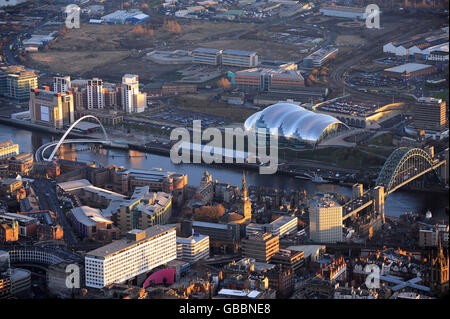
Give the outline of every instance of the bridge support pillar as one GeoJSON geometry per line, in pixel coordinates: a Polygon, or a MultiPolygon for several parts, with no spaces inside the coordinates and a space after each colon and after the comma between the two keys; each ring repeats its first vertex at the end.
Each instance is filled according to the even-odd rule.
{"type": "Polygon", "coordinates": [[[382,221],[384,225],[385,221],[385,194],[384,187],[382,186],[378,186],[373,189],[372,197],[373,195],[374,203],[374,208],[377,213],[382,217],[382,221]]]}

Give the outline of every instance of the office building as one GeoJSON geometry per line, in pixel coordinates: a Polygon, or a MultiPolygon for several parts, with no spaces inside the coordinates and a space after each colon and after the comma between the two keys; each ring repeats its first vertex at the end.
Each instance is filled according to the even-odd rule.
{"type": "Polygon", "coordinates": [[[283,216],[270,223],[271,227],[271,233],[275,236],[280,236],[286,235],[297,232],[297,227],[298,219],[297,217],[287,216],[283,216]]]}
{"type": "Polygon", "coordinates": [[[53,91],[57,93],[65,93],[71,90],[71,80],[70,76],[66,76],[60,77],[59,76],[53,78],[53,91]]]}
{"type": "Polygon", "coordinates": [[[420,97],[414,105],[413,126],[418,130],[422,130],[436,132],[441,132],[445,129],[445,125],[447,120],[446,115],[446,102],[441,99],[432,98],[428,97],[420,97]]]}
{"type": "Polygon", "coordinates": [[[229,248],[229,250],[234,251],[237,249],[237,244],[240,239],[240,229],[239,224],[222,224],[206,222],[197,221],[193,221],[191,225],[191,230],[193,229],[195,233],[209,236],[210,243],[211,247],[216,248],[224,249],[229,248]]]}
{"type": "Polygon", "coordinates": [[[52,92],[47,88],[43,90],[35,89],[31,91],[29,106],[30,111],[31,123],[57,128],[62,128],[73,123],[74,121],[74,105],[72,92],[60,93],[52,92]]]}
{"type": "Polygon", "coordinates": [[[94,79],[88,80],[87,87],[87,108],[90,109],[103,109],[104,107],[103,81],[102,80],[97,78],[92,78],[94,79]]]}
{"type": "Polygon", "coordinates": [[[341,242],[343,238],[342,207],[333,201],[326,197],[317,197],[311,202],[309,211],[310,229],[310,239],[315,242],[324,243],[332,243],[341,242]]]}
{"type": "Polygon", "coordinates": [[[305,264],[304,251],[298,251],[286,249],[281,249],[270,258],[270,264],[279,264],[283,268],[287,269],[291,269],[295,273],[299,273],[301,269],[305,264]]]}
{"type": "Polygon", "coordinates": [[[209,236],[195,233],[193,235],[187,238],[179,237],[178,236],[176,240],[177,244],[177,258],[185,260],[192,263],[197,261],[201,259],[209,258],[210,245],[209,240],[209,236]]]}
{"type": "Polygon", "coordinates": [[[220,65],[221,61],[221,58],[222,50],[206,48],[198,48],[192,51],[192,62],[198,64],[216,65],[220,65]]]}
{"type": "Polygon", "coordinates": [[[11,140],[6,141],[0,142],[0,160],[2,160],[10,157],[19,154],[19,146],[18,144],[14,144],[11,140]]]}
{"type": "Polygon", "coordinates": [[[8,97],[12,99],[21,100],[28,100],[30,97],[30,90],[34,89],[38,87],[38,81],[37,76],[34,71],[30,70],[25,70],[24,66],[10,66],[0,73],[0,95],[8,97]]]}
{"type": "Polygon", "coordinates": [[[174,227],[157,225],[144,230],[135,229],[127,233],[127,237],[116,241],[87,253],[85,257],[85,281],[87,287],[101,288],[114,283],[122,283],[177,258],[176,244],[176,232],[174,227]]]}
{"type": "Polygon", "coordinates": [[[304,79],[300,72],[297,68],[297,64],[291,63],[282,65],[278,68],[274,69],[268,68],[254,68],[235,72],[234,77],[234,85],[241,89],[250,91],[254,90],[259,91],[294,91],[305,87],[304,79]]]}
{"type": "Polygon", "coordinates": [[[267,263],[273,255],[279,251],[279,236],[274,236],[268,233],[255,233],[251,234],[241,241],[242,245],[242,253],[244,257],[252,258],[259,262],[263,262],[267,263]]]}
{"type": "Polygon", "coordinates": [[[18,236],[29,239],[37,236],[37,231],[38,221],[36,218],[29,216],[20,214],[10,213],[6,213],[4,214],[0,214],[0,223],[9,223],[10,225],[15,222],[17,222],[18,228],[18,236]]]}
{"type": "Polygon", "coordinates": [[[329,49],[325,48],[322,48],[318,50],[309,55],[305,58],[303,60],[303,66],[307,68],[316,68],[322,66],[323,64],[331,59],[335,58],[338,52],[338,48],[333,48],[329,49]]]}
{"type": "Polygon", "coordinates": [[[237,50],[223,50],[221,59],[222,65],[228,66],[232,66],[250,68],[256,67],[259,63],[258,60],[258,56],[256,52],[245,51],[237,50]]]}
{"type": "Polygon", "coordinates": [[[147,98],[146,93],[141,93],[139,90],[139,77],[136,75],[130,74],[126,74],[122,77],[121,98],[123,110],[127,113],[140,113],[144,111],[146,107],[146,100],[147,98]]]}

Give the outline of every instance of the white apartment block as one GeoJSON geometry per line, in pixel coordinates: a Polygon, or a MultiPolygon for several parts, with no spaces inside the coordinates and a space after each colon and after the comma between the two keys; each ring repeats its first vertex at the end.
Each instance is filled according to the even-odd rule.
{"type": "Polygon", "coordinates": [[[177,258],[177,253],[176,232],[174,227],[157,225],[143,230],[133,230],[127,233],[127,238],[115,241],[105,246],[101,247],[86,254],[85,259],[85,278],[87,287],[102,288],[113,283],[122,283],[137,276],[177,258]]]}
{"type": "Polygon", "coordinates": [[[129,74],[125,74],[122,78],[122,92],[121,96],[122,100],[122,107],[126,113],[140,113],[144,111],[146,106],[146,99],[147,97],[145,93],[139,92],[139,78],[137,75],[129,74]]]}
{"type": "Polygon", "coordinates": [[[309,209],[310,231],[310,238],[313,242],[326,243],[334,243],[342,241],[343,239],[342,206],[330,200],[322,199],[312,201],[309,209]]]}
{"type": "Polygon", "coordinates": [[[58,93],[64,93],[69,91],[71,86],[71,80],[70,76],[66,76],[62,77],[54,77],[53,80],[53,92],[58,93]]]}
{"type": "Polygon", "coordinates": [[[102,80],[97,78],[92,78],[94,79],[88,80],[87,89],[87,105],[88,109],[103,109],[104,107],[103,81],[102,80]]]}
{"type": "Polygon", "coordinates": [[[177,237],[176,242],[177,240],[177,258],[185,260],[192,263],[197,261],[201,259],[209,258],[210,244],[209,240],[209,236],[205,235],[195,234],[195,232],[192,236],[187,238],[177,237]]]}

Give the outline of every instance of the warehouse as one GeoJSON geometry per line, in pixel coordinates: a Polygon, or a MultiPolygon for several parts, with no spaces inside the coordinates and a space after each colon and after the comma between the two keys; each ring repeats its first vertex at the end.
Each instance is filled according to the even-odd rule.
{"type": "Polygon", "coordinates": [[[324,7],[320,9],[320,13],[325,16],[330,16],[343,18],[358,19],[362,20],[366,19],[365,8],[351,7],[340,6],[336,6],[334,7],[324,7]]]}
{"type": "Polygon", "coordinates": [[[402,65],[397,66],[386,69],[380,73],[380,77],[395,78],[400,78],[406,80],[412,79],[429,75],[437,72],[437,68],[435,66],[431,65],[415,63],[407,63],[402,65]]]}

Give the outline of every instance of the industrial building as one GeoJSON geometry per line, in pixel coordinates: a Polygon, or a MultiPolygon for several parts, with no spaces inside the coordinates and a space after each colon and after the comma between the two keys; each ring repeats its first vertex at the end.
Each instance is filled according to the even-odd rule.
{"type": "Polygon", "coordinates": [[[393,78],[397,78],[402,79],[406,81],[410,79],[421,77],[425,77],[432,74],[437,72],[438,69],[432,65],[416,63],[407,63],[401,65],[385,69],[384,71],[380,72],[380,77],[393,78]]]}
{"type": "Polygon", "coordinates": [[[366,19],[366,17],[365,8],[354,7],[338,6],[329,6],[325,7],[321,7],[319,11],[322,15],[327,16],[338,17],[342,18],[357,19],[362,20],[366,19]]]}
{"type": "Polygon", "coordinates": [[[87,287],[102,288],[113,283],[123,283],[172,260],[176,259],[177,255],[176,246],[176,232],[174,227],[157,225],[143,230],[135,229],[127,233],[127,237],[116,241],[87,253],[85,257],[85,281],[87,287]]]}
{"type": "Polygon", "coordinates": [[[134,24],[143,23],[149,20],[150,17],[142,12],[142,11],[134,9],[126,11],[127,10],[118,10],[114,12],[107,15],[101,17],[101,21],[111,24],[126,24],[124,23],[134,24]]]}
{"type": "Polygon", "coordinates": [[[43,90],[36,89],[30,90],[30,97],[29,106],[31,119],[32,123],[58,128],[62,128],[66,125],[71,125],[74,121],[74,104],[72,92],[60,93],[52,92],[47,88],[43,90]]]}

